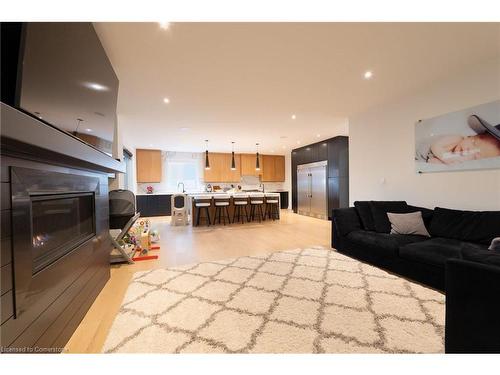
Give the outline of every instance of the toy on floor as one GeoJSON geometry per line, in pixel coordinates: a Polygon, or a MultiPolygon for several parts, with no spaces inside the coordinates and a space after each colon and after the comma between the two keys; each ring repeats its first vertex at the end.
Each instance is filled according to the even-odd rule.
{"type": "Polygon", "coordinates": [[[135,254],[132,259],[135,261],[147,260],[154,259],[158,259],[159,255],[150,253],[151,250],[158,250],[161,248],[158,246],[152,246],[152,241],[159,241],[159,235],[158,230],[151,229],[151,224],[150,220],[146,219],[138,220],[130,230],[128,234],[127,241],[135,247],[135,254]]]}

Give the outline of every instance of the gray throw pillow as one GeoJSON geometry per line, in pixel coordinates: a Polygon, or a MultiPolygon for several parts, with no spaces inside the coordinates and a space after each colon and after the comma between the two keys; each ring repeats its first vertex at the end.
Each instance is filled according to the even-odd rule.
{"type": "Polygon", "coordinates": [[[387,213],[388,218],[391,224],[391,234],[403,234],[420,235],[430,237],[423,220],[421,211],[418,211],[410,213],[387,213]]]}
{"type": "Polygon", "coordinates": [[[497,237],[492,240],[491,244],[488,249],[496,252],[500,252],[500,237],[497,237]]]}

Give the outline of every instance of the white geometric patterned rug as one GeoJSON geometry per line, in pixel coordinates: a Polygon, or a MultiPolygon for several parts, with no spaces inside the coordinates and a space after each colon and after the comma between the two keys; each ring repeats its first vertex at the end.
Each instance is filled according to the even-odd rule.
{"type": "Polygon", "coordinates": [[[444,352],[444,295],[343,255],[333,250],[316,247],[274,253],[264,256],[253,256],[136,273],[127,291],[119,313],[113,324],[103,349],[107,353],[127,352],[166,353],[438,353],[444,352]]]}

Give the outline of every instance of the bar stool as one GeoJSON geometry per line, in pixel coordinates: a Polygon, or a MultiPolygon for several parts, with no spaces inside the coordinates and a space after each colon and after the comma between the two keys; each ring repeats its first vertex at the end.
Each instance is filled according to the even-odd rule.
{"type": "Polygon", "coordinates": [[[279,219],[279,193],[266,193],[265,196],[265,201],[266,205],[264,217],[266,217],[266,216],[270,219],[272,218],[274,222],[274,220],[279,219]]]}
{"type": "Polygon", "coordinates": [[[229,216],[228,207],[230,203],[230,195],[222,194],[214,195],[214,204],[216,209],[215,213],[214,222],[216,221],[218,216],[218,222],[220,225],[221,221],[221,217],[223,220],[224,225],[226,225],[226,217],[229,223],[231,223],[229,216]]]}
{"type": "Polygon", "coordinates": [[[199,226],[200,218],[201,214],[201,210],[204,209],[206,214],[204,217],[205,221],[206,219],[207,226],[210,226],[211,224],[210,214],[209,209],[212,205],[212,196],[208,195],[199,195],[193,197],[194,201],[195,211],[196,217],[196,226],[199,226]]]}
{"type": "Polygon", "coordinates": [[[249,220],[247,208],[248,204],[248,194],[245,194],[237,193],[233,195],[233,203],[234,207],[233,216],[232,222],[234,223],[236,218],[238,218],[236,219],[242,223],[240,224],[244,224],[245,217],[246,218],[248,222],[249,220]],[[244,213],[242,212],[244,207],[244,213]]]}
{"type": "Polygon", "coordinates": [[[250,217],[252,221],[255,220],[255,216],[257,216],[259,221],[260,222],[265,219],[262,208],[264,203],[264,194],[260,193],[255,193],[250,195],[250,200],[251,210],[250,217]]]}

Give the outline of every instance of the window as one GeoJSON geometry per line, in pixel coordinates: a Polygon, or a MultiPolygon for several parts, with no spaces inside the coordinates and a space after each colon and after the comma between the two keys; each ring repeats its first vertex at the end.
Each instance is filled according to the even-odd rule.
{"type": "Polygon", "coordinates": [[[199,161],[195,159],[191,160],[167,160],[167,169],[166,173],[167,177],[167,189],[170,191],[178,191],[178,185],[180,182],[184,183],[185,190],[190,191],[199,190],[200,186],[200,180],[199,161]]]}
{"type": "Polygon", "coordinates": [[[124,189],[127,190],[134,191],[133,186],[133,172],[132,159],[133,155],[131,152],[124,148],[123,151],[123,156],[126,168],[126,170],[124,176],[124,189]]]}

